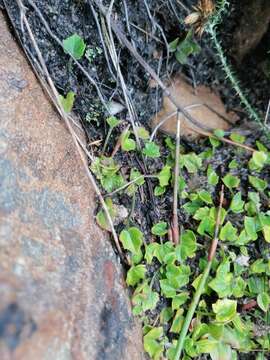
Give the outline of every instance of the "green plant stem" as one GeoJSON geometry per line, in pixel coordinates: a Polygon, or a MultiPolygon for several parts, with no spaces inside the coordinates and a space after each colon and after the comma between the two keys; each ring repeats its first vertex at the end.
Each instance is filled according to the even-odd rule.
{"type": "Polygon", "coordinates": [[[189,327],[200,299],[202,293],[204,288],[212,265],[212,261],[209,261],[203,273],[203,275],[200,282],[198,287],[194,295],[193,299],[191,303],[188,311],[186,315],[184,323],[182,327],[179,339],[177,344],[175,356],[174,360],[179,360],[181,355],[184,344],[189,327]]]}
{"type": "Polygon", "coordinates": [[[179,178],[179,172],[180,150],[180,132],[181,126],[180,119],[180,114],[178,110],[177,115],[177,124],[176,143],[175,164],[174,180],[173,205],[173,209],[172,230],[172,235],[174,244],[177,245],[179,242],[179,232],[178,211],[178,200],[179,178]]]}
{"type": "Polygon", "coordinates": [[[135,209],[136,199],[136,195],[134,192],[132,199],[131,209],[128,219],[128,224],[132,218],[133,218],[135,209]]]}
{"type": "Polygon", "coordinates": [[[240,99],[243,104],[250,115],[260,126],[265,131],[265,127],[261,118],[258,114],[253,108],[246,97],[241,88],[237,79],[229,65],[226,57],[224,54],[223,50],[219,41],[217,38],[216,29],[212,26],[209,27],[209,32],[217,52],[222,65],[223,69],[225,72],[227,77],[230,81],[233,87],[240,99]]]}
{"type": "Polygon", "coordinates": [[[224,199],[224,185],[222,185],[222,190],[221,188],[219,207],[216,222],[214,238],[208,253],[208,260],[206,268],[205,268],[198,286],[193,297],[193,299],[190,305],[183,324],[181,330],[179,338],[177,343],[175,357],[174,355],[174,360],[179,360],[183,349],[185,340],[188,332],[189,327],[199,302],[209,275],[215,255],[218,242],[218,238],[220,225],[221,217],[222,204],[224,199]]]}
{"type": "Polygon", "coordinates": [[[102,150],[102,154],[104,154],[109,140],[113,130],[113,127],[110,127],[107,134],[102,150]]]}

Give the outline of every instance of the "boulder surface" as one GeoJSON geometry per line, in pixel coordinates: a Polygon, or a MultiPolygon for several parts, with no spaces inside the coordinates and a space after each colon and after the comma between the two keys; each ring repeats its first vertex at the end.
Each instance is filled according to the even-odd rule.
{"type": "Polygon", "coordinates": [[[121,267],[108,238],[95,224],[94,213],[96,206],[95,194],[89,183],[69,134],[45,95],[9,30],[4,15],[0,12],[0,292],[1,296],[0,309],[0,360],[14,359],[41,360],[69,360],[73,359],[102,360],[131,360],[143,359],[140,328],[132,317],[128,295],[124,285],[121,267]]]}

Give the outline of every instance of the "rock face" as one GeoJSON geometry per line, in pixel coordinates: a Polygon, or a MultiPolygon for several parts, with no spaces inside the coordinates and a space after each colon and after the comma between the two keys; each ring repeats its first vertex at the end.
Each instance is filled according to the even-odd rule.
{"type": "Polygon", "coordinates": [[[239,25],[233,35],[233,45],[232,54],[237,62],[241,63],[244,57],[257,47],[260,42],[267,31],[269,27],[270,21],[270,4],[269,0],[242,0],[241,5],[241,9],[240,20],[239,25]]]}
{"type": "Polygon", "coordinates": [[[94,223],[95,195],[88,182],[70,137],[63,124],[47,100],[31,70],[8,30],[3,14],[0,11],[0,291],[1,295],[0,310],[0,360],[15,359],[40,360],[69,360],[73,359],[102,360],[134,360],[143,358],[140,332],[131,315],[128,297],[122,281],[123,277],[119,263],[105,234],[94,223]]]}

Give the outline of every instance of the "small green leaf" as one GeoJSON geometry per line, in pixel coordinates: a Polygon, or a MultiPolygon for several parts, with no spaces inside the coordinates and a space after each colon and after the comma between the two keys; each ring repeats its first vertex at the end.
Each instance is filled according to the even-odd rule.
{"type": "Polygon", "coordinates": [[[248,287],[251,294],[259,294],[260,292],[264,292],[265,288],[265,283],[263,278],[255,276],[253,276],[248,278],[248,287]]]}
{"type": "Polygon", "coordinates": [[[199,191],[198,195],[199,197],[204,203],[209,204],[213,204],[212,198],[210,193],[205,190],[200,190],[202,191],[199,191]]]}
{"type": "Polygon", "coordinates": [[[212,340],[205,339],[201,340],[200,339],[197,343],[196,341],[196,349],[199,354],[206,353],[210,353],[214,350],[215,350],[218,345],[218,342],[216,340],[212,340]]]}
{"type": "Polygon", "coordinates": [[[172,302],[172,310],[177,310],[179,309],[181,305],[185,304],[189,297],[189,293],[187,292],[181,292],[181,293],[173,297],[172,302]]]}
{"type": "Polygon", "coordinates": [[[79,35],[75,34],[72,35],[64,40],[63,41],[63,47],[66,53],[70,54],[72,56],[77,60],[81,59],[83,56],[85,51],[86,45],[84,41],[79,35]]]}
{"type": "Polygon", "coordinates": [[[107,192],[111,192],[119,188],[124,185],[125,182],[121,174],[115,174],[114,175],[108,176],[103,176],[101,180],[101,184],[103,187],[107,192]]]}
{"type": "Polygon", "coordinates": [[[235,298],[240,298],[244,296],[245,290],[247,284],[245,280],[239,276],[240,277],[238,277],[234,279],[233,278],[232,293],[235,298]]]}
{"type": "Polygon", "coordinates": [[[213,130],[215,131],[213,132],[216,137],[221,138],[225,136],[225,134],[224,130],[220,129],[215,129],[217,130],[213,130]]]}
{"type": "Polygon", "coordinates": [[[245,136],[235,133],[233,133],[230,135],[230,139],[235,142],[240,143],[241,143],[241,144],[245,142],[245,136]]]}
{"type": "Polygon", "coordinates": [[[193,231],[189,230],[188,230],[181,234],[180,244],[175,249],[177,260],[181,262],[182,261],[186,260],[187,258],[191,258],[195,255],[197,248],[196,237],[193,231]]]}
{"type": "Polygon", "coordinates": [[[221,145],[221,142],[217,139],[211,136],[210,135],[209,140],[213,148],[213,150],[221,145]]]}
{"type": "Polygon", "coordinates": [[[179,186],[178,188],[180,193],[182,193],[186,186],[187,185],[183,177],[181,175],[179,178],[179,186]]]}
{"type": "Polygon", "coordinates": [[[170,52],[175,52],[179,43],[179,37],[177,37],[177,38],[169,43],[169,48],[170,52]]]}
{"type": "Polygon", "coordinates": [[[143,150],[143,154],[151,158],[155,158],[160,157],[160,153],[159,146],[153,142],[147,142],[143,150]]]}
{"type": "Polygon", "coordinates": [[[176,296],[176,292],[177,288],[173,285],[171,283],[168,279],[162,279],[164,280],[160,280],[160,287],[162,291],[162,295],[163,294],[168,298],[174,298],[176,296]]]}
{"type": "Polygon", "coordinates": [[[156,186],[154,190],[154,194],[155,196],[159,196],[163,195],[166,191],[166,188],[165,187],[157,186],[156,186]]]}
{"type": "Polygon", "coordinates": [[[145,254],[145,258],[147,262],[147,264],[151,264],[154,257],[158,256],[157,255],[158,250],[160,246],[160,244],[156,243],[151,243],[146,246],[145,254]]]}
{"type": "Polygon", "coordinates": [[[262,151],[254,151],[253,154],[252,158],[249,162],[249,166],[250,170],[260,170],[263,168],[267,161],[268,157],[266,153],[262,151]]]}
{"type": "Polygon", "coordinates": [[[165,166],[164,166],[157,176],[159,180],[159,183],[160,187],[165,187],[169,185],[169,181],[171,177],[171,167],[167,165],[165,166]]]}
{"type": "Polygon", "coordinates": [[[181,155],[180,160],[180,166],[181,168],[185,167],[189,173],[195,173],[201,168],[202,164],[202,160],[199,156],[194,153],[188,153],[190,154],[185,154],[181,155]]]}
{"type": "Polygon", "coordinates": [[[111,231],[111,227],[108,220],[106,215],[104,211],[102,210],[101,210],[97,213],[96,220],[97,222],[100,227],[104,230],[111,231]]]}
{"type": "Polygon", "coordinates": [[[262,230],[264,237],[265,241],[268,243],[270,243],[270,225],[264,225],[262,230]]]}
{"type": "Polygon", "coordinates": [[[166,277],[175,288],[179,288],[185,286],[189,281],[190,271],[190,267],[186,265],[182,265],[178,266],[171,264],[172,265],[167,265],[166,270],[166,277]]]}
{"type": "Polygon", "coordinates": [[[160,340],[163,335],[163,328],[161,327],[157,327],[159,328],[154,328],[147,333],[144,337],[144,348],[145,350],[152,359],[156,360],[160,359],[161,356],[163,352],[164,347],[160,341],[160,340]]]}
{"type": "MultiPolygon", "coordinates": [[[[199,45],[193,40],[193,34],[192,30],[190,31],[189,31],[184,40],[180,42],[181,43],[177,46],[176,53],[176,58],[178,62],[182,64],[186,64],[189,56],[193,54],[195,54],[199,53],[201,49],[199,45]]],[[[174,47],[177,44],[173,44],[174,47]]]]}
{"type": "Polygon", "coordinates": [[[144,176],[142,176],[142,175],[136,168],[132,168],[130,172],[130,181],[136,180],[136,181],[128,186],[126,190],[127,194],[130,196],[134,195],[136,193],[138,186],[142,186],[145,182],[144,176]]]}
{"type": "Polygon", "coordinates": [[[138,315],[142,313],[143,312],[150,310],[154,310],[159,300],[159,296],[158,293],[154,292],[147,283],[144,282],[144,283],[138,286],[135,290],[132,300],[133,306],[134,304],[133,313],[135,308],[135,314],[138,315]]]}
{"type": "Polygon", "coordinates": [[[59,100],[63,108],[66,113],[70,113],[72,110],[74,103],[75,97],[75,93],[71,91],[69,91],[65,97],[61,95],[59,96],[59,100]]]}
{"type": "Polygon", "coordinates": [[[267,312],[269,309],[270,302],[270,298],[269,294],[265,292],[260,292],[262,293],[258,294],[257,299],[258,306],[265,312],[267,312]]]}
{"type": "Polygon", "coordinates": [[[137,266],[132,266],[129,270],[127,274],[127,278],[126,281],[129,286],[133,286],[145,278],[146,270],[146,269],[145,265],[135,265],[137,266]]]}
{"type": "Polygon", "coordinates": [[[106,121],[110,128],[114,128],[120,124],[122,122],[119,120],[114,116],[111,116],[107,118],[106,121]]]}
{"type": "Polygon", "coordinates": [[[267,265],[264,261],[263,259],[257,259],[250,267],[250,273],[256,274],[260,274],[265,273],[267,269],[267,265]]]}
{"type": "MultiPolygon", "coordinates": [[[[97,213],[96,220],[97,222],[100,227],[105,230],[110,231],[111,231],[111,227],[108,220],[107,215],[106,215],[104,210],[102,209],[97,213]]],[[[116,215],[114,206],[112,201],[111,198],[106,198],[106,200],[105,200],[108,210],[109,213],[112,219],[113,220],[115,216],[116,215]]]]}
{"type": "Polygon", "coordinates": [[[183,309],[178,309],[173,320],[172,327],[171,325],[170,332],[178,334],[181,330],[184,319],[183,313],[183,309]]]}
{"type": "Polygon", "coordinates": [[[131,132],[127,131],[123,133],[121,137],[121,147],[123,151],[132,151],[136,149],[136,143],[133,139],[129,138],[131,132]]]}
{"type": "Polygon", "coordinates": [[[153,228],[151,230],[152,234],[159,236],[163,236],[167,234],[168,230],[168,224],[165,222],[160,222],[156,224],[152,227],[153,228]]]}
{"type": "Polygon", "coordinates": [[[207,171],[208,182],[209,184],[214,186],[217,185],[218,181],[219,181],[219,177],[215,171],[213,169],[211,165],[209,165],[207,171]]]}
{"type": "Polygon", "coordinates": [[[206,217],[202,219],[197,229],[197,230],[200,235],[205,235],[207,232],[209,235],[213,235],[216,221],[212,218],[210,217],[206,217]]]}
{"type": "Polygon", "coordinates": [[[149,136],[149,131],[144,128],[145,127],[139,126],[137,127],[136,128],[136,129],[138,137],[144,140],[145,140],[149,139],[150,135],[149,136]]]}
{"type": "Polygon", "coordinates": [[[219,340],[222,338],[224,330],[224,325],[216,324],[213,323],[208,325],[208,331],[209,333],[214,339],[219,340]]]}
{"type": "Polygon", "coordinates": [[[221,228],[220,235],[220,239],[223,241],[230,241],[234,242],[237,238],[237,229],[232,225],[230,221],[229,221],[221,228]]]}
{"type": "Polygon", "coordinates": [[[230,174],[228,174],[222,179],[226,187],[228,187],[230,189],[235,188],[239,186],[240,182],[239,178],[230,174]]]}
{"type": "Polygon", "coordinates": [[[173,316],[174,314],[173,309],[170,307],[166,307],[164,308],[163,308],[160,314],[160,322],[161,324],[165,324],[168,323],[173,316]]]}
{"type": "Polygon", "coordinates": [[[248,176],[249,181],[250,183],[257,191],[262,192],[266,189],[267,185],[268,185],[267,182],[257,177],[253,176],[248,176]]]}
{"type": "Polygon", "coordinates": [[[213,310],[216,315],[216,321],[222,323],[227,323],[233,320],[237,313],[236,311],[237,305],[237,301],[228,299],[224,299],[220,300],[219,298],[216,303],[212,305],[213,310]]]}
{"type": "Polygon", "coordinates": [[[231,273],[227,273],[222,276],[218,276],[209,283],[209,287],[210,287],[215,291],[216,291],[219,297],[221,298],[229,296],[232,294],[232,286],[233,274],[231,273]]]}
{"type": "Polygon", "coordinates": [[[239,192],[234,195],[230,205],[230,210],[235,213],[237,214],[243,212],[244,204],[245,204],[241,196],[241,192],[239,192]]]}
{"type": "Polygon", "coordinates": [[[121,242],[122,242],[124,249],[129,250],[133,255],[137,255],[140,254],[140,250],[143,242],[143,235],[141,231],[137,228],[135,227],[130,227],[130,228],[122,230],[119,237],[121,242]]]}
{"type": "Polygon", "coordinates": [[[244,221],[245,230],[247,234],[250,238],[252,241],[256,240],[258,236],[257,235],[256,220],[257,219],[253,217],[249,217],[245,216],[244,221]]]}
{"type": "Polygon", "coordinates": [[[238,163],[234,158],[229,164],[229,166],[228,164],[229,169],[234,169],[238,168],[238,163]]]}

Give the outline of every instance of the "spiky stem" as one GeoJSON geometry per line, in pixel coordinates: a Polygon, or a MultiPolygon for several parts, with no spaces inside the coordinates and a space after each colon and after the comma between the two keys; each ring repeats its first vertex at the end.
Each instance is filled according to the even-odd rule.
{"type": "Polygon", "coordinates": [[[239,97],[247,112],[252,119],[257,122],[261,129],[265,132],[267,136],[270,136],[268,128],[265,125],[263,120],[256,110],[255,110],[250,103],[241,87],[236,75],[232,69],[224,52],[221,44],[218,39],[216,30],[217,26],[221,21],[224,14],[227,10],[229,3],[227,0],[220,0],[217,5],[217,9],[210,19],[206,26],[206,32],[210,35],[216,50],[219,59],[223,70],[230,81],[234,90],[239,97]]]}

